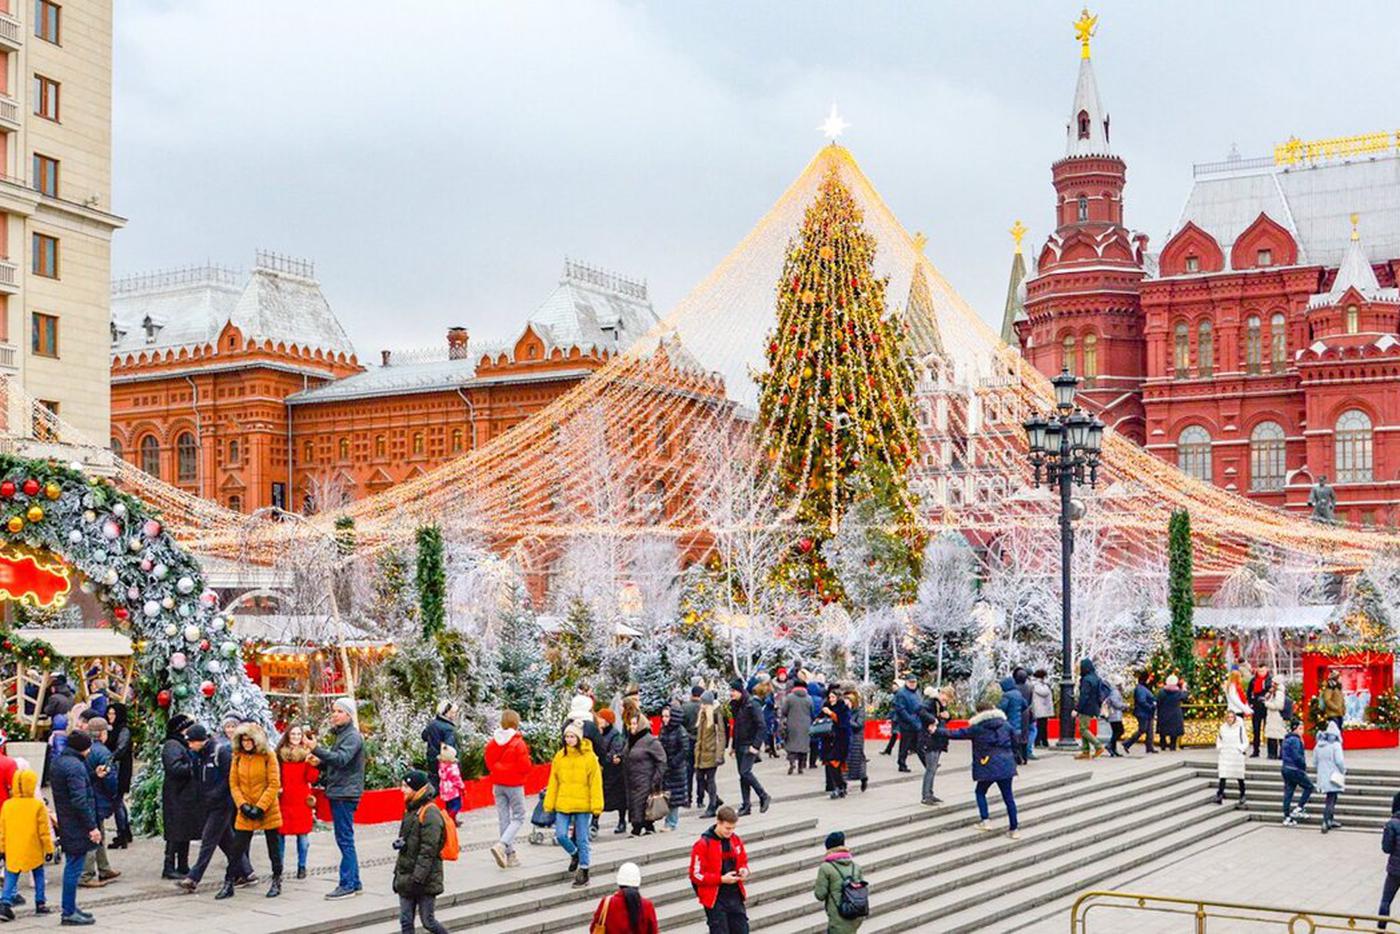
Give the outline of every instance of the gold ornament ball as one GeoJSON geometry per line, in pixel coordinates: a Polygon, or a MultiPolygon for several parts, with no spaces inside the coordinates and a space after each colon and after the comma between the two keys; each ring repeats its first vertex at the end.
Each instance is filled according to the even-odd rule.
{"type": "Polygon", "coordinates": [[[831,260],[834,256],[834,251],[832,247],[828,246],[822,246],[819,250],[819,256],[825,260],[831,260]]]}
{"type": "Polygon", "coordinates": [[[6,526],[11,533],[17,533],[21,532],[24,526],[24,519],[19,516],[13,516],[8,519],[6,526]]]}
{"type": "Polygon", "coordinates": [[[44,495],[50,500],[56,500],[61,496],[62,490],[59,484],[50,481],[44,488],[44,495]]]}
{"type": "Polygon", "coordinates": [[[41,506],[34,504],[29,507],[26,514],[29,522],[34,523],[42,521],[44,517],[44,512],[41,506]]]}

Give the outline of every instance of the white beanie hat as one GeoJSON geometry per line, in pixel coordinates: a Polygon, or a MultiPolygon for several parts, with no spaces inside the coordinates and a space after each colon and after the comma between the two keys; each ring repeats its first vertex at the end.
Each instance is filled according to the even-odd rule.
{"type": "Polygon", "coordinates": [[[568,718],[573,720],[586,719],[591,720],[593,716],[593,700],[585,695],[577,695],[572,698],[569,711],[568,718]]]}
{"type": "Polygon", "coordinates": [[[1179,683],[1179,678],[1175,675],[1169,675],[1165,682],[1167,686],[1177,686],[1179,683]]]}
{"type": "Polygon", "coordinates": [[[340,709],[353,718],[356,714],[356,706],[354,701],[347,697],[341,697],[334,700],[333,707],[340,709]]]}
{"type": "Polygon", "coordinates": [[[642,880],[640,868],[636,863],[626,862],[620,866],[617,873],[616,882],[619,887],[626,887],[639,888],[642,880]]]}

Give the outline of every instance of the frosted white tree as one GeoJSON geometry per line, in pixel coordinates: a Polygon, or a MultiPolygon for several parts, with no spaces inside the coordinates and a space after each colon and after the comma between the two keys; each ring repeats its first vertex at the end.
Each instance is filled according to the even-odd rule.
{"type": "Polygon", "coordinates": [[[1265,657],[1271,668],[1278,672],[1281,658],[1282,628],[1289,618],[1287,609],[1328,602],[1328,576],[1319,560],[1290,552],[1285,553],[1256,546],[1250,560],[1240,565],[1225,578],[1212,599],[1212,606],[1223,609],[1276,611],[1255,614],[1255,624],[1239,633],[1245,643],[1245,656],[1252,658],[1265,657]]]}
{"type": "Polygon", "coordinates": [[[936,677],[939,684],[943,682],[944,655],[950,641],[958,647],[977,638],[980,626],[973,614],[978,573],[976,556],[961,533],[941,534],[929,542],[925,550],[914,618],[916,626],[937,638],[936,677]]]}

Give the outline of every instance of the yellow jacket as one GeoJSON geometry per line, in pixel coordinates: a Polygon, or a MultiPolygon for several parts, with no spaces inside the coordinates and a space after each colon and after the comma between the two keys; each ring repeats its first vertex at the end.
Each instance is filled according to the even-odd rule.
{"type": "Polygon", "coordinates": [[[15,775],[10,796],[0,808],[0,850],[4,851],[6,870],[16,873],[29,872],[43,865],[46,857],[55,851],[48,811],[42,799],[35,796],[39,777],[32,770],[20,770],[15,775]]]}
{"type": "Polygon", "coordinates": [[[581,740],[578,752],[572,752],[565,746],[554,755],[544,805],[547,811],[570,814],[582,813],[601,814],[603,807],[603,794],[601,768],[589,740],[581,740]]]}

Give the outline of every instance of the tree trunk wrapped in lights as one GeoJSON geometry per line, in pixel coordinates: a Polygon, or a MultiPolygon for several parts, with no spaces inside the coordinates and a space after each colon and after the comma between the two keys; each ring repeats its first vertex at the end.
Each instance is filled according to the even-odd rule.
{"type": "Polygon", "coordinates": [[[807,207],[797,239],[790,243],[777,291],[777,324],[766,349],[767,370],[759,375],[758,437],[767,465],[765,480],[779,503],[792,514],[803,533],[776,571],[780,582],[829,603],[844,597],[841,586],[823,556],[821,544],[833,536],[850,503],[861,492],[855,478],[869,467],[884,467],[887,476],[878,484],[897,533],[917,552],[919,538],[906,473],[918,449],[917,428],[911,403],[914,378],[907,351],[905,328],[888,313],[885,302],[886,280],[873,275],[876,241],[863,225],[863,216],[834,166],[827,173],[812,204],[807,207]]]}
{"type": "Polygon", "coordinates": [[[1169,586],[1168,601],[1170,612],[1168,639],[1171,657],[1178,674],[1189,682],[1192,678],[1195,661],[1195,634],[1193,621],[1194,595],[1193,559],[1189,513],[1184,510],[1172,512],[1168,531],[1169,586]]]}

